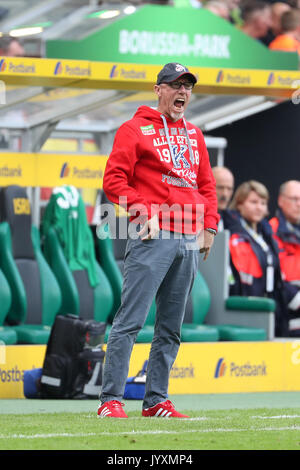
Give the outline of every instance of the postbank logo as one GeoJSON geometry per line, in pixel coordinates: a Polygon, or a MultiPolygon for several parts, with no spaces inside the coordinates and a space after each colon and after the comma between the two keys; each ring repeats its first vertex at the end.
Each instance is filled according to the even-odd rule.
{"type": "Polygon", "coordinates": [[[118,73],[117,72],[117,65],[113,65],[110,72],[109,78],[113,78],[117,77],[118,73]]]}
{"type": "Polygon", "coordinates": [[[55,66],[54,71],[54,75],[59,75],[61,74],[63,70],[62,63],[59,61],[58,61],[55,66]]]}
{"type": "Polygon", "coordinates": [[[292,87],[295,81],[295,78],[289,75],[286,75],[283,70],[281,74],[272,72],[268,75],[267,84],[269,86],[274,84],[275,83],[280,86],[292,87]]]}
{"type": "Polygon", "coordinates": [[[0,60],[0,72],[5,72],[20,74],[29,74],[36,73],[36,67],[34,63],[26,63],[13,60],[7,60],[3,58],[3,59],[0,60]]]}
{"type": "Polygon", "coordinates": [[[222,377],[227,376],[231,378],[239,378],[262,377],[266,377],[268,374],[268,367],[267,363],[263,360],[258,363],[253,363],[252,361],[248,360],[242,363],[234,361],[235,360],[230,361],[228,367],[225,361],[224,356],[218,359],[215,369],[214,376],[215,379],[222,377]]]}
{"type": "Polygon", "coordinates": [[[219,359],[217,362],[214,375],[214,378],[219,378],[224,376],[226,371],[226,366],[227,368],[224,358],[219,358],[219,359]]]}
{"type": "Polygon", "coordinates": [[[134,79],[139,80],[148,78],[147,77],[146,70],[138,70],[132,66],[125,67],[123,66],[119,66],[115,64],[116,65],[113,65],[110,71],[109,76],[110,79],[117,79],[115,78],[124,79],[128,79],[132,80],[134,79]]]}
{"type": "Polygon", "coordinates": [[[223,70],[220,70],[217,75],[216,79],[216,83],[222,83],[228,85],[250,85],[251,83],[251,76],[248,74],[237,73],[233,72],[228,72],[227,70],[226,75],[223,70]]]}
{"type": "Polygon", "coordinates": [[[77,179],[87,179],[91,180],[96,179],[102,179],[103,177],[103,170],[100,168],[95,168],[97,169],[87,167],[81,168],[75,165],[71,166],[70,166],[68,162],[64,162],[61,168],[59,176],[61,178],[65,178],[69,177],[77,179]]]}
{"type": "Polygon", "coordinates": [[[6,63],[5,59],[1,59],[0,62],[0,72],[4,72],[6,69],[6,63]]]}
{"type": "Polygon", "coordinates": [[[223,70],[220,70],[217,75],[216,79],[216,83],[222,83],[224,79],[224,74],[223,70]]]}
{"type": "Polygon", "coordinates": [[[61,61],[58,61],[55,65],[53,73],[55,75],[61,75],[63,74],[69,76],[89,76],[91,75],[91,71],[90,66],[84,66],[75,62],[66,63],[63,65],[61,61]]]}
{"type": "Polygon", "coordinates": [[[267,85],[271,85],[274,84],[275,80],[275,76],[274,72],[271,72],[268,77],[267,81],[267,85]]]}
{"type": "Polygon", "coordinates": [[[70,173],[70,168],[67,162],[66,162],[62,165],[60,173],[60,178],[68,177],[70,173]]]}

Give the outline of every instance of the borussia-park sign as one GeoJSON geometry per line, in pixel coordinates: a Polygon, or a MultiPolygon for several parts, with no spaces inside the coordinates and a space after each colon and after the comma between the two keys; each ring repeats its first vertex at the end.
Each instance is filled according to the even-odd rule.
{"type": "Polygon", "coordinates": [[[105,62],[116,62],[159,65],[172,61],[181,62],[189,66],[206,67],[239,68],[275,70],[298,70],[298,57],[296,53],[290,53],[271,51],[264,45],[257,40],[249,37],[229,22],[204,9],[182,8],[178,9],[170,6],[160,6],[148,5],[139,8],[134,14],[122,17],[109,25],[80,40],[73,41],[55,40],[48,40],[46,46],[47,58],[76,59],[105,62]]]}
{"type": "Polygon", "coordinates": [[[188,35],[187,33],[139,31],[137,30],[130,31],[126,30],[121,30],[119,36],[119,54],[131,54],[135,56],[144,55],[157,56],[164,56],[169,55],[187,57],[199,57],[221,58],[230,59],[231,55],[229,47],[231,38],[230,35],[204,34],[200,34],[188,35]]]}

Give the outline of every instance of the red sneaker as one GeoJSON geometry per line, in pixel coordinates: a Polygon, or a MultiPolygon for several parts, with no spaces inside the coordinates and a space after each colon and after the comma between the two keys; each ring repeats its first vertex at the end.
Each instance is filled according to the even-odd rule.
{"type": "Polygon", "coordinates": [[[122,403],[116,400],[112,400],[104,403],[103,405],[99,405],[98,411],[97,413],[100,418],[108,417],[115,418],[129,418],[126,414],[123,409],[124,403],[122,403]]]}
{"type": "Polygon", "coordinates": [[[152,407],[148,408],[142,410],[142,416],[147,417],[151,417],[172,418],[189,418],[189,416],[182,414],[175,410],[173,403],[169,400],[166,401],[158,404],[152,407]]]}

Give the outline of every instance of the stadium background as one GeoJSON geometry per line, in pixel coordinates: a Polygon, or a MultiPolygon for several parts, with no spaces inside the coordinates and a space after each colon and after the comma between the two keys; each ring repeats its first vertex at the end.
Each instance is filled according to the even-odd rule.
{"type": "MultiPolygon", "coordinates": [[[[155,99],[151,90],[162,64],[172,59],[167,53],[138,54],[134,49],[121,53],[117,48],[120,31],[129,30],[177,32],[180,41],[196,41],[190,54],[183,50],[174,59],[187,65],[199,78],[188,118],[204,130],[212,165],[224,163],[234,172],[237,184],[252,177],[265,183],[271,193],[270,214],[274,211],[278,187],[280,183],[299,173],[298,143],[299,107],[290,100],[298,88],[298,58],[294,55],[271,52],[250,38],[245,38],[228,23],[208,12],[185,7],[148,5],[143,2],[104,3],[77,1],[27,2],[28,10],[21,13],[20,6],[26,2],[0,2],[3,9],[2,32],[12,32],[23,41],[27,57],[1,57],[0,76],[1,82],[0,131],[0,187],[15,184],[27,187],[31,202],[33,222],[39,225],[42,212],[52,188],[62,184],[72,184],[81,190],[90,224],[94,226],[97,220],[95,213],[103,173],[116,129],[142,103],[153,103],[155,99]],[[214,35],[230,39],[229,57],[219,52],[204,54],[200,47],[199,30],[208,38],[214,35]],[[123,9],[133,7],[127,15],[123,9]],[[109,11],[118,11],[115,17],[109,11]]],[[[183,344],[171,374],[170,393],[225,393],[300,390],[299,342],[276,339],[272,341],[183,344]]],[[[0,344],[0,398],[23,398],[22,378],[24,370],[42,366],[46,345],[10,345],[0,344]]],[[[148,344],[135,346],[129,374],[134,375],[141,367],[149,349],[148,344]]]]}

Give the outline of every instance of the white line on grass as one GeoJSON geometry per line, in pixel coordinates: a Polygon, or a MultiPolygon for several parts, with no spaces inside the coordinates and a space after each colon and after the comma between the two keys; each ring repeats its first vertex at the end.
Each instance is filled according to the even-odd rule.
{"type": "Polygon", "coordinates": [[[31,435],[19,434],[13,434],[9,435],[1,434],[0,439],[32,439],[66,437],[70,438],[79,437],[102,436],[139,435],[173,434],[194,433],[224,432],[246,432],[253,431],[257,432],[259,431],[263,432],[270,431],[300,431],[300,426],[289,426],[291,427],[265,428],[235,429],[218,428],[204,429],[198,429],[175,431],[166,431],[162,430],[152,431],[139,431],[117,432],[81,433],[60,433],[38,434],[31,435]]]}
{"type": "Polygon", "coordinates": [[[296,418],[300,418],[300,415],[279,415],[275,416],[253,416],[250,418],[261,419],[277,419],[292,418],[290,419],[296,418]]]}

